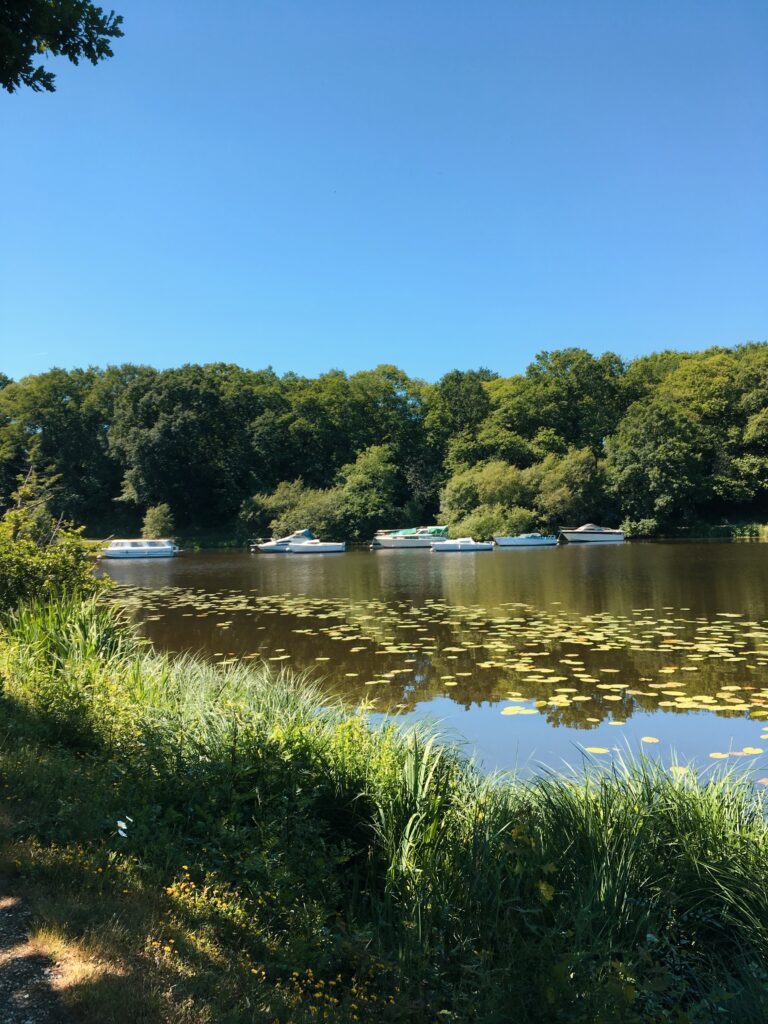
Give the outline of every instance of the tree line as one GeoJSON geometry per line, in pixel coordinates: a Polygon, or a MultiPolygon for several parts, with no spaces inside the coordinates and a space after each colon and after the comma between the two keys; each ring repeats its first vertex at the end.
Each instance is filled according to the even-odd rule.
{"type": "Polygon", "coordinates": [[[135,365],[49,371],[13,381],[0,374],[0,512],[30,471],[48,481],[51,507],[67,520],[85,524],[92,533],[134,532],[147,513],[167,505],[180,531],[239,529],[244,537],[309,527],[322,535],[364,541],[378,528],[441,521],[455,533],[479,536],[577,524],[587,520],[623,525],[633,534],[650,535],[688,530],[700,523],[765,519],[768,506],[768,343],[751,343],[690,353],[666,351],[627,361],[610,352],[597,357],[578,347],[540,353],[524,373],[505,378],[486,369],[450,371],[434,384],[412,378],[391,364],[350,375],[336,369],[314,378],[216,363],[161,370],[135,365]]]}

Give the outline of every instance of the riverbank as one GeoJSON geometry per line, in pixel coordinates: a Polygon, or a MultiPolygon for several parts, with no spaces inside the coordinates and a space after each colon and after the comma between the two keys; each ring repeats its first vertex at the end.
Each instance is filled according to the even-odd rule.
{"type": "MultiPolygon", "coordinates": [[[[634,535],[628,534],[628,541],[659,540],[735,540],[768,541],[768,524],[739,522],[710,524],[703,523],[671,533],[650,536],[642,533],[634,535]]],[[[251,534],[241,526],[234,524],[223,529],[176,531],[175,538],[180,547],[185,551],[226,550],[247,549],[251,540],[251,534]]],[[[86,542],[94,552],[98,552],[106,541],[89,537],[86,542]]],[[[347,541],[348,549],[367,549],[370,542],[347,541]]]]}
{"type": "MultiPolygon", "coordinates": [[[[251,536],[247,530],[235,523],[220,529],[174,530],[174,538],[181,548],[189,551],[242,549],[247,548],[251,536]]],[[[114,536],[141,537],[141,525],[127,526],[123,525],[123,530],[117,529],[109,534],[104,530],[89,530],[86,542],[97,553],[114,536]]]]}
{"type": "Polygon", "coordinates": [[[545,776],[528,783],[485,778],[454,751],[420,732],[371,727],[364,713],[325,701],[300,679],[234,663],[216,667],[188,659],[162,659],[135,638],[113,607],[62,600],[9,615],[0,642],[3,729],[1,735],[2,873],[29,902],[40,940],[82,965],[61,995],[81,1021],[197,1023],[260,1021],[478,1021],[563,1022],[763,1021],[768,1013],[768,836],[762,799],[733,776],[704,782],[683,771],[666,773],[646,761],[611,774],[593,768],[584,780],[545,776]]]}
{"type": "Polygon", "coordinates": [[[723,524],[701,525],[691,531],[691,538],[702,539],[712,538],[721,539],[740,539],[768,541],[768,524],[755,522],[742,522],[731,524],[723,524]]]}

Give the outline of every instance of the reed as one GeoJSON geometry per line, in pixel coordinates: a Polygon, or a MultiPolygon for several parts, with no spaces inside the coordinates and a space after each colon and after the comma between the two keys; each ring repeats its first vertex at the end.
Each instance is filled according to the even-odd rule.
{"type": "Polygon", "coordinates": [[[102,862],[163,892],[162,918],[185,930],[186,960],[171,982],[180,1000],[195,997],[214,1020],[457,1021],[764,1021],[768,1016],[768,830],[762,798],[738,775],[672,775],[648,759],[528,779],[485,775],[430,730],[372,723],[365,712],[327,699],[308,680],[243,664],[217,668],[192,657],[163,658],[141,643],[113,605],[64,599],[22,608],[3,620],[0,646],[5,732],[0,765],[27,809],[14,841],[26,843],[28,872],[49,885],[89,884],[67,858],[76,848],[78,864],[102,862]],[[104,825],[120,818],[125,837],[104,825]]]}

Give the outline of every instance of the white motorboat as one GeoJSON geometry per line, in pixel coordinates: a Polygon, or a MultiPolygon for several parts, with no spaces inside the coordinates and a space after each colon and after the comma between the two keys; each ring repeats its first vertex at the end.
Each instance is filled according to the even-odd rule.
{"type": "Polygon", "coordinates": [[[293,541],[288,546],[288,552],[294,554],[317,554],[342,553],[346,551],[346,546],[345,542],[324,542],[314,539],[299,541],[293,541]]]}
{"type": "Polygon", "coordinates": [[[309,530],[297,531],[292,534],[285,537],[264,542],[257,542],[250,547],[252,552],[259,551],[263,553],[288,553],[290,543],[305,543],[310,540],[314,540],[314,534],[309,530]]]}
{"type": "Polygon", "coordinates": [[[372,550],[385,549],[408,549],[430,548],[433,542],[447,537],[449,527],[441,526],[430,526],[392,530],[381,530],[377,531],[370,546],[372,550]]]}
{"type": "Polygon", "coordinates": [[[496,544],[500,547],[531,547],[554,546],[558,544],[558,539],[557,535],[543,535],[537,532],[510,536],[495,536],[494,539],[496,544]]]}
{"type": "Polygon", "coordinates": [[[174,557],[179,553],[180,549],[172,539],[114,539],[106,547],[101,550],[101,557],[116,559],[174,557]]]}
{"type": "Polygon", "coordinates": [[[339,553],[345,551],[346,543],[336,543],[322,542],[315,538],[311,530],[297,531],[285,537],[252,545],[251,550],[266,553],[339,553]]]}
{"type": "Polygon", "coordinates": [[[433,552],[438,553],[461,552],[475,552],[492,551],[494,547],[494,542],[479,542],[470,537],[439,541],[432,543],[431,548],[433,552]]]}
{"type": "Polygon", "coordinates": [[[622,543],[625,539],[625,534],[623,530],[602,527],[589,523],[575,529],[562,528],[559,533],[570,543],[622,543]]]}

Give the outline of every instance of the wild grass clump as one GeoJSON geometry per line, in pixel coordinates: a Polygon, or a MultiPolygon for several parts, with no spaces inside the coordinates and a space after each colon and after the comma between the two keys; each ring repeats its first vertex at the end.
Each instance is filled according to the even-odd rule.
{"type": "Polygon", "coordinates": [[[735,774],[699,779],[691,773],[674,776],[646,760],[568,778],[549,774],[529,781],[486,776],[428,731],[372,724],[364,713],[324,699],[306,680],[239,665],[215,667],[191,658],[165,659],[141,644],[116,610],[97,601],[60,601],[19,610],[5,619],[0,647],[5,728],[0,767],[19,809],[12,830],[17,869],[56,905],[55,893],[78,891],[91,909],[89,943],[102,931],[128,957],[134,957],[146,1006],[158,1006],[156,1020],[176,1020],[158,993],[172,991],[179,1007],[205,1007],[211,1021],[348,1021],[691,1022],[768,1019],[768,832],[761,798],[735,774]],[[101,926],[97,922],[100,905],[110,906],[101,926]]]}
{"type": "Polygon", "coordinates": [[[687,534],[692,538],[703,538],[724,539],[729,538],[737,540],[755,540],[764,541],[768,540],[768,524],[757,522],[739,522],[718,524],[706,523],[694,523],[687,534]]]}

